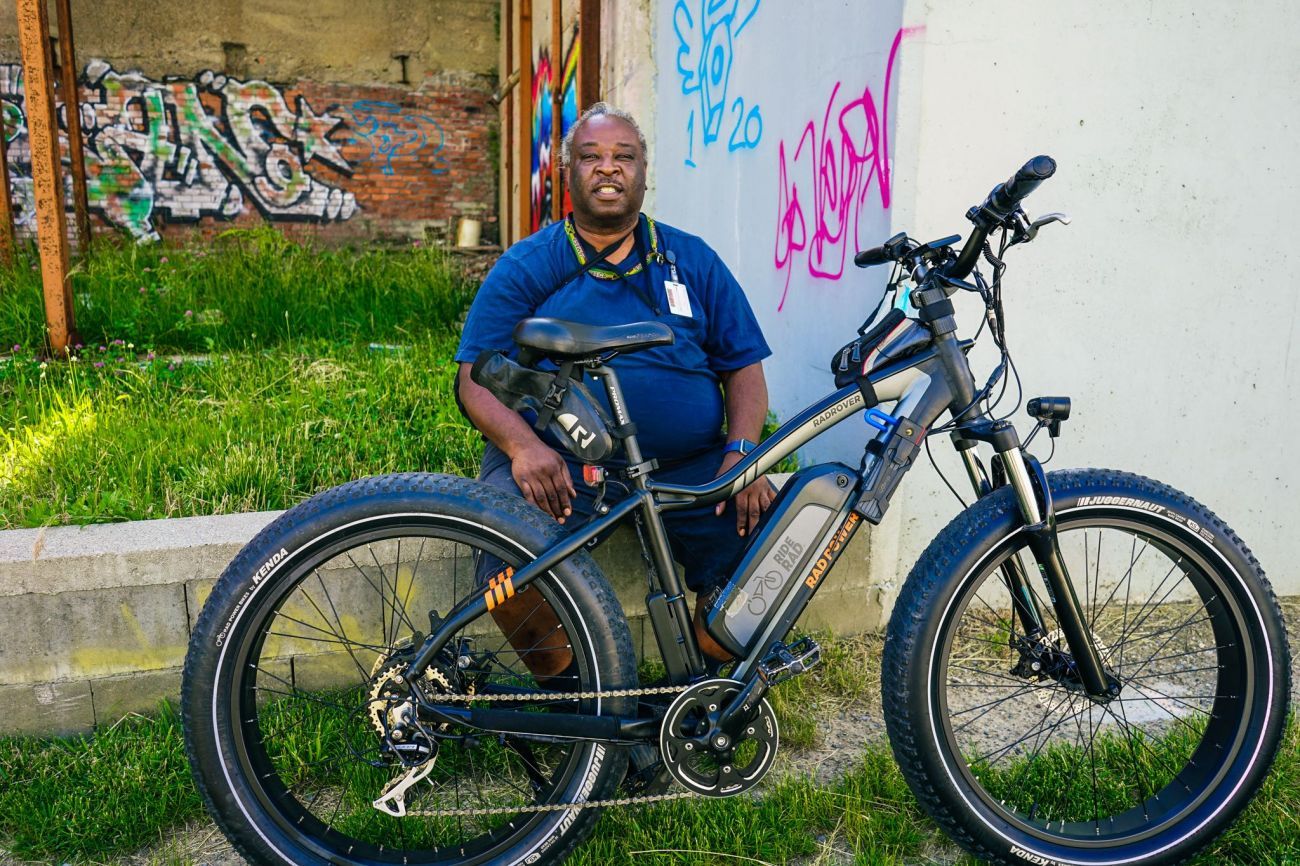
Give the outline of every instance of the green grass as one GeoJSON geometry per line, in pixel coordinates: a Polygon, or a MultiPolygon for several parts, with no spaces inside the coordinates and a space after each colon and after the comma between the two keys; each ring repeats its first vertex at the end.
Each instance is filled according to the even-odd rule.
{"type": "MultiPolygon", "coordinates": [[[[73,267],[74,315],[82,341],[92,351],[115,340],[158,352],[207,352],[271,347],[303,340],[402,343],[431,332],[446,332],[460,318],[475,289],[448,266],[442,252],[422,247],[399,250],[326,250],[294,243],[272,229],[235,229],[222,234],[214,243],[182,247],[101,242],[73,267]]],[[[44,312],[40,273],[32,246],[24,249],[14,270],[0,269],[0,350],[16,344],[32,351],[44,347],[44,312]]]]}
{"type": "MultiPolygon", "coordinates": [[[[920,811],[883,741],[874,741],[841,776],[823,785],[788,769],[764,784],[756,797],[673,802],[648,807],[608,809],[593,834],[568,861],[581,866],[629,862],[656,864],[787,863],[916,863],[937,860],[970,864],[920,811]]],[[[185,854],[177,854],[170,836],[203,823],[203,812],[185,763],[176,713],[166,708],[155,718],[132,717],[94,736],[68,739],[0,738],[0,855],[33,862],[119,862],[147,846],[170,863],[192,863],[185,854]]],[[[1198,859],[1196,864],[1289,862],[1300,856],[1300,726],[1291,724],[1273,770],[1257,797],[1238,821],[1198,859]]],[[[797,711],[817,719],[848,701],[862,701],[864,685],[877,693],[876,668],[852,664],[879,647],[879,640],[825,640],[830,663],[775,690],[783,727],[797,711]]],[[[303,757],[299,770],[281,763],[286,775],[339,773],[344,786],[369,772],[376,787],[390,775],[368,769],[312,764],[313,750],[341,733],[308,723],[291,709],[275,733],[280,761],[297,752],[303,757]]],[[[1051,784],[1053,770],[1041,761],[1026,784],[1051,784]]],[[[802,747],[786,738],[782,745],[797,756],[802,747]]],[[[360,811],[352,819],[366,824],[367,816],[360,811]]]]}
{"type": "Polygon", "coordinates": [[[0,739],[0,845],[20,859],[59,862],[65,857],[88,859],[130,852],[158,840],[166,829],[203,813],[200,797],[190,781],[178,716],[166,707],[157,718],[130,717],[90,738],[36,740],[0,739]]]}
{"type": "Polygon", "coordinates": [[[473,473],[481,442],[456,409],[451,393],[454,336],[427,335],[400,352],[300,341],[255,353],[215,354],[205,363],[173,363],[161,358],[138,361],[125,346],[85,352],[74,362],[44,362],[26,352],[0,362],[0,528],[179,516],[287,508],[313,492],[357,477],[392,471],[419,470],[473,473]]]}

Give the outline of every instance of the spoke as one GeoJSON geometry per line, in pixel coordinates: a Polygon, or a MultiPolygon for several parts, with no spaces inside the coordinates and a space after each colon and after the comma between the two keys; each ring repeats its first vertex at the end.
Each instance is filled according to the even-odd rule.
{"type": "MultiPolygon", "coordinates": [[[[1122,702],[1119,707],[1124,715],[1124,723],[1126,730],[1124,736],[1125,743],[1130,755],[1135,778],[1138,780],[1139,790],[1144,817],[1149,824],[1150,816],[1146,804],[1149,797],[1147,793],[1146,776],[1142,769],[1133,745],[1132,735],[1128,731],[1128,725],[1125,711],[1122,702]]],[[[1114,710],[1108,710],[1114,717],[1114,710]]]]}
{"type": "MultiPolygon", "coordinates": [[[[343,638],[344,629],[331,595],[325,585],[318,568],[314,568],[313,573],[325,597],[339,631],[335,636],[343,638]]],[[[363,679],[368,679],[369,675],[367,671],[357,658],[349,645],[347,650],[354,664],[357,668],[363,679]]],[[[328,620],[308,593],[304,592],[304,594],[320,616],[328,625],[328,620]]],[[[283,615],[278,610],[277,615],[283,615]]]]}
{"type": "MultiPolygon", "coordinates": [[[[1126,683],[1142,694],[1144,698],[1119,698],[1115,700],[1130,702],[1136,702],[1144,700],[1153,702],[1160,706],[1158,698],[1176,702],[1196,713],[1211,718],[1217,718],[1217,715],[1201,707],[1197,707],[1188,703],[1184,698],[1194,700],[1219,700],[1223,699],[1234,700],[1240,696],[1232,694],[1192,695],[1180,696],[1170,695],[1159,690],[1149,684],[1140,685],[1135,682],[1126,683]],[[1152,698],[1152,693],[1157,697],[1152,698]]],[[[1181,720],[1181,717],[1166,708],[1161,707],[1173,718],[1181,720]]],[[[1192,731],[1190,723],[1186,723],[1192,731]]]]}
{"type": "MultiPolygon", "coordinates": [[[[1212,595],[1211,599],[1203,603],[1199,608],[1170,630],[1169,636],[1155,649],[1154,654],[1160,653],[1172,641],[1179,631],[1186,627],[1189,621],[1203,610],[1214,597],[1212,595]]],[[[1137,669],[1129,675],[1130,679],[1137,678],[1142,672],[1146,670],[1150,663],[1150,658],[1137,669]]]]}
{"type": "Polygon", "coordinates": [[[1024,683],[1023,679],[1009,675],[985,669],[949,664],[949,670],[965,670],[1000,680],[1009,681],[1018,685],[1024,683]]]}
{"type": "Polygon", "coordinates": [[[254,686],[255,691],[270,694],[276,694],[310,702],[349,713],[355,712],[355,707],[346,706],[322,699],[301,691],[286,691],[260,686],[254,686]]]}
{"type": "Polygon", "coordinates": [[[980,720],[990,712],[997,706],[1029,692],[1026,691],[1007,696],[957,713],[950,714],[950,719],[955,719],[957,716],[980,709],[984,709],[979,715],[967,720],[957,727],[951,732],[955,735],[963,731],[972,724],[980,720]]]}
{"type": "MultiPolygon", "coordinates": [[[[366,649],[382,653],[386,651],[387,647],[343,638],[333,632],[308,623],[279,610],[276,614],[277,619],[284,619],[329,636],[342,639],[338,640],[346,646],[366,649]]],[[[334,642],[324,639],[298,635],[297,640],[310,640],[322,642],[334,642]]],[[[369,675],[363,666],[353,657],[354,661],[364,677],[368,679],[369,675]]]]}
{"type": "MultiPolygon", "coordinates": [[[[398,615],[393,602],[388,601],[383,590],[374,583],[361,567],[357,564],[352,556],[351,551],[347,551],[345,554],[356,570],[371,588],[375,590],[380,598],[381,629],[387,640],[388,626],[387,612],[391,611],[396,615],[398,615]]],[[[415,626],[410,626],[413,632],[415,626]]],[[[383,578],[381,574],[381,583],[383,578]]]]}
{"type": "MultiPolygon", "coordinates": [[[[1053,726],[1042,731],[1042,739],[1037,742],[1027,762],[1023,764],[1010,786],[1012,790],[1021,790],[1020,781],[1028,777],[1028,773],[1041,754],[1043,749],[1057,730],[1069,720],[1070,716],[1066,715],[1053,726]]],[[[1074,698],[1067,693],[1064,700],[1057,704],[1057,708],[1073,703],[1074,698]]],[[[1031,820],[1039,802],[1035,799],[1031,804],[1029,812],[1031,820]]]]}
{"type": "Polygon", "coordinates": [[[1121,633],[1121,641],[1134,631],[1141,627],[1156,611],[1165,601],[1168,597],[1188,576],[1184,570],[1178,580],[1156,602],[1155,598],[1164,584],[1182,562],[1182,556],[1172,564],[1169,570],[1136,614],[1130,628],[1130,633],[1121,633]]]}
{"type": "MultiPolygon", "coordinates": [[[[1031,733],[1024,736],[1003,747],[995,749],[976,758],[972,763],[977,763],[988,760],[993,756],[1000,757],[1008,753],[1019,744],[1024,742],[1034,735],[1031,733]]],[[[1057,707],[1049,707],[1033,726],[1035,729],[1039,728],[1054,711],[1057,707]]]]}
{"type": "Polygon", "coordinates": [[[371,544],[367,544],[367,549],[379,572],[380,580],[383,587],[391,590],[391,603],[390,608],[394,616],[390,621],[393,630],[391,635],[385,633],[386,641],[390,647],[396,640],[398,628],[397,621],[398,616],[412,633],[418,631],[407,615],[404,609],[398,607],[398,583],[400,576],[400,537],[397,541],[397,561],[394,565],[395,572],[391,586],[387,581],[385,569],[379,562],[371,544]]]}
{"type": "Polygon", "coordinates": [[[1198,654],[1232,648],[1237,645],[1233,643],[1224,645],[1220,645],[1182,652],[1148,659],[1148,663],[1175,659],[1198,654]]]}
{"type": "MultiPolygon", "coordinates": [[[[1095,597],[1090,597],[1093,595],[1090,591],[1089,555],[1088,546],[1088,535],[1086,527],[1083,534],[1084,550],[1084,566],[1085,588],[1084,598],[1085,603],[1089,604],[1089,612],[1091,616],[1088,628],[1091,629],[1096,620],[1096,616],[1095,597]]],[[[1100,573],[1098,570],[1098,582],[1099,584],[1100,573]]]]}
{"type": "Polygon", "coordinates": [[[1093,803],[1093,816],[1094,824],[1099,830],[1098,815],[1098,799],[1095,740],[1097,727],[1092,724],[1094,703],[1089,700],[1088,711],[1090,727],[1088,749],[1091,768],[1093,803]]]}
{"type": "MultiPolygon", "coordinates": [[[[418,577],[418,567],[420,563],[427,538],[421,537],[420,546],[417,552],[417,556],[411,572],[411,578],[408,584],[407,591],[402,602],[402,606],[404,610],[409,608],[409,601],[418,577]]],[[[398,559],[400,572],[400,538],[397,546],[399,555],[398,559]]]]}
{"type": "MultiPolygon", "coordinates": [[[[1074,707],[1077,696],[1071,695],[1069,701],[1070,713],[1063,721],[1070,720],[1074,721],[1077,735],[1077,741],[1081,748],[1084,737],[1082,719],[1082,708],[1075,711],[1074,707]]],[[[1067,796],[1078,773],[1081,762],[1075,760],[1071,765],[1070,770],[1060,788],[1060,792],[1067,796]]],[[[1046,823],[1050,826],[1050,815],[1046,823]]],[[[1063,818],[1061,822],[1063,826],[1065,822],[1063,818]]]]}
{"type": "MultiPolygon", "coordinates": [[[[1143,749],[1160,768],[1170,775],[1170,783],[1178,777],[1178,772],[1170,770],[1169,766],[1165,763],[1161,755],[1152,749],[1145,741],[1150,738],[1145,732],[1133,726],[1124,718],[1108,710],[1109,715],[1126,730],[1130,739],[1143,749]]],[[[1188,792],[1192,791],[1185,783],[1181,783],[1188,792]]]]}
{"type": "MultiPolygon", "coordinates": [[[[1109,658],[1114,652],[1116,648],[1126,645],[1152,639],[1184,627],[1188,624],[1185,622],[1177,625],[1168,627],[1152,632],[1134,637],[1128,638],[1110,646],[1107,656],[1109,658]]],[[[1197,622],[1210,622],[1209,616],[1197,622]]],[[[1190,616],[1194,616],[1201,611],[1199,609],[1190,616]]]]}
{"type": "MultiPolygon", "coordinates": [[[[1133,550],[1131,550],[1130,563],[1124,575],[1111,591],[1105,602],[1102,603],[1101,608],[1103,610],[1107,607],[1117,591],[1120,585],[1131,585],[1132,573],[1135,566],[1149,546],[1147,541],[1143,538],[1143,547],[1141,551],[1136,551],[1136,542],[1139,536],[1133,535],[1133,550]]],[[[1095,621],[1090,626],[1095,626],[1095,621]]]]}

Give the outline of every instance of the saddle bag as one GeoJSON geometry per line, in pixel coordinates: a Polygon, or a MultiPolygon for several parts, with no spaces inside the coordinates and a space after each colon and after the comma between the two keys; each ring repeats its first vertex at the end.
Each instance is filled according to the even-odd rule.
{"type": "Polygon", "coordinates": [[[511,360],[499,351],[486,350],[475,360],[470,373],[472,381],[489,391],[506,406],[517,411],[529,410],[537,414],[536,429],[548,432],[582,462],[594,464],[608,459],[616,450],[616,442],[610,431],[611,422],[586,385],[573,375],[572,365],[563,365],[559,371],[535,370],[511,360]]]}

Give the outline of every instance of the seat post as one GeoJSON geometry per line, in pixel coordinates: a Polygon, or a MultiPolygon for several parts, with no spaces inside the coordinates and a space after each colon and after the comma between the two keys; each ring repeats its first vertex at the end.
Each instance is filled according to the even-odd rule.
{"type": "MultiPolygon", "coordinates": [[[[631,421],[615,371],[606,365],[602,364],[591,368],[591,374],[600,380],[605,389],[609,405],[614,416],[614,421],[618,428],[625,428],[631,421]]],[[[636,435],[633,433],[622,438],[629,465],[635,466],[643,462],[643,458],[636,435]]],[[[632,481],[640,490],[646,486],[644,476],[639,476],[632,481]]]]}

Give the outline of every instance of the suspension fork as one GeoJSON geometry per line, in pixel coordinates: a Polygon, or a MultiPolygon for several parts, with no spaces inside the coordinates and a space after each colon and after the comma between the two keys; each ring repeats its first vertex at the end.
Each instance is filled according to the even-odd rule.
{"type": "MultiPolygon", "coordinates": [[[[1105,673],[1058,546],[1054,511],[1046,478],[1038,462],[1023,452],[1014,426],[1005,420],[993,421],[978,417],[974,381],[967,363],[956,342],[952,305],[945,290],[933,288],[913,292],[913,301],[921,310],[920,319],[930,322],[935,347],[953,391],[952,413],[964,440],[990,442],[1015,492],[1028,541],[1085,691],[1096,700],[1108,700],[1119,693],[1119,682],[1105,673]]],[[[1004,570],[1014,600],[1025,599],[1041,634],[1041,620],[1028,589],[1029,583],[1016,565],[1011,574],[1019,578],[1018,586],[1004,570]]],[[[977,491],[981,490],[983,480],[978,473],[972,475],[977,491]]]]}
{"type": "Polygon", "coordinates": [[[1044,581],[1061,630],[1065,637],[1080,680],[1089,695],[1098,699],[1108,700],[1119,694],[1119,682],[1105,671],[1059,547],[1053,503],[1041,465],[1032,456],[1025,454],[1017,441],[1013,447],[998,451],[998,456],[1014,491],[1024,520],[1028,544],[1044,581]]]}
{"type": "MultiPolygon", "coordinates": [[[[999,567],[1024,635],[1032,641],[1042,637],[1046,634],[1036,600],[1029,588],[1029,582],[1020,560],[1014,557],[1009,559],[999,567]]],[[[978,456],[975,441],[964,439],[958,430],[952,434],[954,445],[962,459],[969,480],[978,498],[984,498],[996,489],[978,456]]]]}

